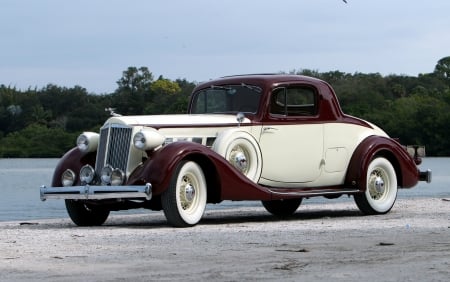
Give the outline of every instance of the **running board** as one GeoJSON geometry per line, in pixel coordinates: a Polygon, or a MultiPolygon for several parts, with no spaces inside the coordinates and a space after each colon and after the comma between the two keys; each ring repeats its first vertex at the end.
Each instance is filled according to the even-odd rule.
{"type": "Polygon", "coordinates": [[[302,190],[297,189],[287,188],[268,188],[271,193],[276,197],[280,196],[301,197],[311,197],[320,196],[335,195],[352,194],[361,193],[362,191],[358,189],[332,189],[334,190],[328,189],[314,189],[308,190],[300,189],[302,190]]]}

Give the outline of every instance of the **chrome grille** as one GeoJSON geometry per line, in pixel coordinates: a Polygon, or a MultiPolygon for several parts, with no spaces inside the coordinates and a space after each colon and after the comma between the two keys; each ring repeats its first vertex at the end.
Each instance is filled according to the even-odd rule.
{"type": "Polygon", "coordinates": [[[126,126],[115,124],[107,125],[100,130],[100,137],[96,165],[95,169],[98,176],[104,166],[109,165],[114,168],[118,168],[125,172],[127,171],[127,165],[129,153],[131,142],[132,128],[126,126]]]}

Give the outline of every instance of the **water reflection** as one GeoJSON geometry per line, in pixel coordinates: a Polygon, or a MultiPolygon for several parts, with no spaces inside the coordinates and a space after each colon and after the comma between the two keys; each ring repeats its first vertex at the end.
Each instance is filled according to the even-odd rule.
{"type": "MultiPolygon", "coordinates": [[[[57,159],[0,159],[0,179],[2,195],[0,198],[0,221],[22,220],[21,221],[46,218],[67,218],[63,200],[50,200],[43,202],[39,200],[39,186],[43,184],[50,185],[54,167],[55,167],[58,161],[57,159]]],[[[450,197],[450,158],[425,158],[421,167],[422,170],[427,169],[432,169],[433,173],[432,183],[428,184],[424,182],[420,182],[417,186],[411,189],[399,189],[398,198],[431,197],[440,197],[438,198],[450,197]]],[[[207,209],[239,207],[240,206],[260,206],[260,202],[252,202],[246,201],[234,202],[226,201],[217,205],[208,205],[207,209]]],[[[321,197],[304,200],[302,204],[327,202],[334,201],[353,201],[353,199],[345,196],[334,200],[328,200],[321,197]]],[[[143,210],[127,211],[127,213],[134,213],[151,212],[143,210]]]]}

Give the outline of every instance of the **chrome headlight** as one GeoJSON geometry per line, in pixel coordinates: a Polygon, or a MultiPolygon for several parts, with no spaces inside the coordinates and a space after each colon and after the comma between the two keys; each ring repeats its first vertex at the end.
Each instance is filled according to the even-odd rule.
{"type": "Polygon", "coordinates": [[[110,165],[106,165],[101,171],[101,175],[100,175],[102,183],[105,184],[110,184],[111,182],[111,177],[113,170],[113,169],[110,165]]]}
{"type": "Polygon", "coordinates": [[[165,137],[156,130],[152,128],[146,128],[136,133],[133,138],[133,143],[135,147],[136,148],[140,150],[151,150],[163,144],[165,140],[165,137]]]}
{"type": "Polygon", "coordinates": [[[99,134],[98,133],[90,132],[85,132],[78,136],[77,141],[77,146],[80,151],[85,152],[92,152],[97,150],[99,138],[99,134]]]}
{"type": "Polygon", "coordinates": [[[74,182],[75,182],[76,176],[74,172],[70,169],[67,169],[62,173],[61,178],[62,185],[65,187],[69,186],[73,186],[74,182]]]}
{"type": "Polygon", "coordinates": [[[123,184],[125,179],[125,174],[122,170],[118,169],[114,169],[112,172],[111,177],[111,185],[114,186],[118,186],[123,184]]]}
{"type": "Polygon", "coordinates": [[[89,165],[86,165],[82,167],[80,171],[80,179],[83,185],[84,184],[89,184],[93,181],[95,174],[94,168],[93,167],[89,165]]]}
{"type": "Polygon", "coordinates": [[[136,148],[140,150],[144,150],[146,141],[145,135],[141,132],[139,132],[135,134],[133,138],[133,143],[136,148]]]}

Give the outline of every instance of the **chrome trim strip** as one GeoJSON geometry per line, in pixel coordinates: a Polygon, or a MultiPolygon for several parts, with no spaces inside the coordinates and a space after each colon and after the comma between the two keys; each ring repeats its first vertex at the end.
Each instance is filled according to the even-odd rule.
{"type": "Polygon", "coordinates": [[[148,200],[152,199],[152,185],[148,183],[143,186],[92,186],[88,185],[84,186],[56,187],[47,187],[44,185],[40,187],[40,198],[43,202],[47,199],[71,199],[94,200],[122,198],[144,198],[148,200]]]}

